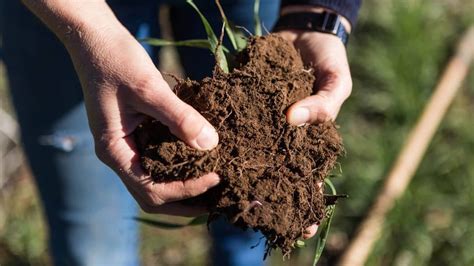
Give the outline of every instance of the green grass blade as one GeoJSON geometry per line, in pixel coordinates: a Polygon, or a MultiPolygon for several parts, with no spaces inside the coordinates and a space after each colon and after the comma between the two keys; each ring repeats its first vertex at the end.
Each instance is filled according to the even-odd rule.
{"type": "Polygon", "coordinates": [[[208,214],[196,217],[189,222],[185,224],[180,224],[170,223],[162,221],[154,220],[146,218],[139,217],[135,217],[133,218],[134,220],[150,226],[159,228],[164,229],[176,229],[183,228],[189,226],[195,226],[199,225],[206,224],[208,219],[208,214]]]}
{"type": "Polygon", "coordinates": [[[254,17],[255,31],[255,35],[258,36],[262,36],[262,29],[261,22],[259,14],[260,6],[260,0],[255,0],[254,5],[254,17]]]}
{"type": "Polygon", "coordinates": [[[222,19],[224,23],[225,29],[231,43],[234,49],[234,50],[238,50],[238,46],[237,39],[235,35],[231,25],[228,20],[222,7],[220,3],[220,0],[215,0],[217,6],[221,15],[222,19]]]}
{"type": "Polygon", "coordinates": [[[221,15],[222,19],[224,23],[225,30],[234,49],[234,50],[239,51],[243,50],[247,45],[247,41],[244,37],[244,35],[241,30],[240,30],[231,23],[227,18],[220,2],[220,0],[215,0],[217,6],[221,15]]]}
{"type": "MultiPolygon", "coordinates": [[[[206,39],[195,39],[180,41],[173,41],[161,39],[151,38],[146,38],[142,39],[139,39],[140,42],[144,42],[150,45],[155,46],[180,46],[198,48],[208,49],[211,50],[211,46],[208,40],[206,39]]],[[[222,46],[223,51],[228,54],[229,50],[226,47],[222,46]]]]}
{"type": "Polygon", "coordinates": [[[187,224],[189,225],[198,225],[207,224],[208,219],[209,215],[208,214],[204,214],[206,215],[203,215],[196,217],[187,224]]]}
{"type": "Polygon", "coordinates": [[[320,227],[319,226],[316,242],[316,246],[314,258],[313,262],[313,266],[316,266],[322,254],[323,253],[330,227],[334,213],[335,209],[335,206],[331,206],[333,207],[329,207],[329,216],[326,221],[324,221],[320,227]]]}
{"type": "Polygon", "coordinates": [[[237,51],[241,51],[245,49],[247,47],[248,43],[248,39],[241,30],[236,27],[234,26],[236,25],[231,25],[231,26],[234,30],[234,34],[236,38],[237,47],[238,47],[237,51]]]}
{"type": "Polygon", "coordinates": [[[247,39],[242,32],[231,24],[229,28],[229,30],[233,32],[232,35],[233,33],[235,44],[235,48],[233,48],[237,51],[241,51],[247,47],[247,39]]]}
{"type": "Polygon", "coordinates": [[[228,21],[224,21],[225,27],[226,32],[229,38],[234,49],[234,50],[239,51],[240,49],[238,45],[239,44],[237,41],[237,36],[236,36],[234,31],[228,21]]]}
{"type": "MultiPolygon", "coordinates": [[[[324,250],[328,235],[335,210],[335,206],[330,206],[332,207],[328,207],[329,214],[328,217],[322,224],[318,229],[316,242],[316,246],[315,253],[313,261],[313,266],[316,266],[324,250]]],[[[328,177],[327,179],[326,177],[325,182],[330,188],[333,195],[337,195],[337,193],[335,187],[328,177]]]]}
{"type": "Polygon", "coordinates": [[[153,46],[183,46],[199,48],[211,49],[211,46],[208,40],[204,39],[197,39],[182,41],[173,41],[160,39],[150,38],[147,38],[139,40],[153,46]]]}
{"type": "Polygon", "coordinates": [[[195,4],[192,0],[186,0],[187,3],[197,12],[200,17],[206,32],[212,52],[215,54],[219,65],[224,72],[228,73],[229,69],[223,49],[221,45],[219,45],[219,41],[210,24],[208,21],[195,4]]]}
{"type": "Polygon", "coordinates": [[[187,224],[177,224],[171,223],[155,220],[150,219],[146,218],[138,217],[134,217],[133,219],[144,224],[154,227],[156,227],[164,229],[178,229],[187,226],[187,224]]]}
{"type": "Polygon", "coordinates": [[[210,24],[206,18],[201,12],[192,0],[186,0],[186,1],[198,14],[199,15],[205,29],[207,36],[212,48],[214,49],[217,47],[218,41],[217,35],[214,32],[210,24]]]}
{"type": "Polygon", "coordinates": [[[337,192],[333,183],[332,182],[329,178],[327,178],[324,180],[325,182],[330,188],[333,195],[337,195],[337,192]]]}

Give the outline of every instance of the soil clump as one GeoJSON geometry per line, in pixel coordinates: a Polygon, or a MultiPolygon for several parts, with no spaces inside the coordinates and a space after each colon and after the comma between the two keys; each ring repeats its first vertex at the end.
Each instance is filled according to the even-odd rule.
{"type": "Polygon", "coordinates": [[[299,54],[292,45],[277,35],[271,34],[263,37],[252,37],[246,49],[236,55],[236,67],[229,74],[216,70],[213,75],[200,81],[184,80],[179,82],[175,89],[178,96],[197,110],[216,128],[220,138],[219,146],[211,151],[205,152],[194,150],[171,134],[166,126],[155,120],[150,119],[141,124],[135,132],[135,137],[143,167],[157,183],[196,177],[215,171],[221,178],[221,183],[197,199],[187,200],[195,203],[202,200],[209,206],[212,217],[223,215],[237,227],[259,230],[266,236],[267,252],[279,247],[285,255],[290,253],[297,239],[301,238],[306,228],[313,224],[319,224],[324,217],[326,204],[321,185],[335,164],[343,149],[342,141],[333,122],[295,127],[287,124],[285,113],[291,104],[312,94],[315,78],[311,70],[306,69],[299,54]]]}

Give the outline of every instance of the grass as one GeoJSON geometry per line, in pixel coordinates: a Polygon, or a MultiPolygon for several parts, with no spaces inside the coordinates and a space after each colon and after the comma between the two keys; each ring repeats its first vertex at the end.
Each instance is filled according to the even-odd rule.
{"type": "MultiPolygon", "coordinates": [[[[356,32],[351,38],[349,52],[354,82],[354,93],[343,108],[338,119],[345,142],[347,155],[341,162],[343,173],[333,180],[339,193],[349,194],[351,198],[339,201],[321,265],[333,262],[353,232],[369,206],[374,195],[397,154],[404,139],[420,113],[453,49],[455,43],[469,23],[473,23],[474,4],[471,0],[427,1],[416,0],[384,1],[366,0],[356,32]]],[[[474,111],[474,75],[473,70],[436,135],[409,189],[390,214],[382,236],[366,265],[474,265],[474,259],[474,163],[474,125],[472,118],[474,111]]],[[[11,199],[0,199],[0,210],[8,215],[5,220],[0,214],[0,246],[5,245],[11,248],[17,257],[30,264],[47,263],[44,229],[36,197],[31,183],[28,179],[11,188],[11,199]]],[[[142,259],[145,265],[202,265],[206,263],[210,244],[204,227],[182,229],[178,232],[143,229],[142,259]]],[[[306,247],[298,250],[289,261],[283,262],[277,252],[270,259],[272,265],[310,265],[314,248],[314,241],[306,241],[306,247]]],[[[0,256],[0,264],[5,265],[4,257],[0,256]]]]}
{"type": "MultiPolygon", "coordinates": [[[[351,234],[367,209],[375,192],[398,152],[404,139],[416,120],[437,81],[441,71],[453,50],[453,46],[469,23],[473,23],[471,14],[474,9],[472,2],[462,1],[434,4],[428,1],[403,1],[391,2],[385,14],[376,10],[378,4],[366,1],[366,7],[363,14],[379,14],[381,18],[362,17],[350,52],[354,79],[354,95],[348,102],[339,119],[345,140],[348,155],[342,162],[343,178],[335,181],[339,191],[349,194],[351,198],[340,205],[335,221],[336,234],[351,234]]],[[[447,115],[409,189],[390,214],[382,239],[377,243],[368,265],[469,265],[473,263],[471,256],[459,256],[464,253],[449,246],[465,242],[467,251],[474,242],[468,238],[454,238],[452,234],[466,223],[473,227],[473,221],[466,217],[467,210],[474,211],[468,195],[474,187],[474,168],[471,163],[474,158],[474,125],[470,116],[473,107],[469,103],[473,98],[472,70],[469,79],[447,115]]]]}
{"type": "Polygon", "coordinates": [[[46,227],[42,219],[42,212],[36,191],[28,175],[24,175],[19,177],[14,187],[6,187],[0,193],[0,265],[49,265],[49,258],[47,254],[46,237],[47,232],[46,227]]]}

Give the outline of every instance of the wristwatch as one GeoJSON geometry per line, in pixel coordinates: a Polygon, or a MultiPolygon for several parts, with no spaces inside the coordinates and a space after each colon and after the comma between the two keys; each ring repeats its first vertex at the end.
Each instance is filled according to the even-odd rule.
{"type": "Polygon", "coordinates": [[[350,35],[345,28],[341,21],[342,16],[336,13],[325,11],[321,13],[307,12],[298,12],[286,14],[281,16],[274,27],[274,31],[279,31],[289,29],[305,30],[314,31],[332,34],[340,38],[345,46],[347,43],[350,35]]]}

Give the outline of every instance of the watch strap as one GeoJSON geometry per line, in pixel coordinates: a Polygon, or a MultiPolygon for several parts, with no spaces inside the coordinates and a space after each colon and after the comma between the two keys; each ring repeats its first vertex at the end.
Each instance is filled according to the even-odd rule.
{"type": "Polygon", "coordinates": [[[274,27],[274,31],[279,31],[287,29],[307,30],[320,32],[332,34],[340,38],[344,45],[347,45],[349,34],[342,23],[341,20],[342,17],[338,14],[331,12],[325,11],[321,13],[307,12],[299,12],[291,13],[281,16],[274,27]]]}

